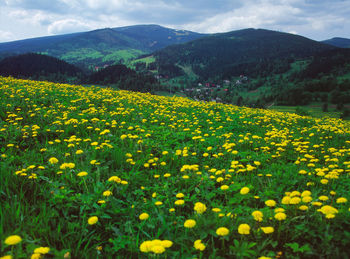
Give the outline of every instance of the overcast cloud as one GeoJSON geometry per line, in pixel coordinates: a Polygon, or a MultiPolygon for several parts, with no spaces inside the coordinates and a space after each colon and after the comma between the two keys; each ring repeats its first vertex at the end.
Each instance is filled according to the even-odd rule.
{"type": "Polygon", "coordinates": [[[223,32],[247,28],[263,28],[299,34],[317,40],[322,40],[334,37],[341,37],[350,38],[350,0],[344,0],[215,0],[180,0],[174,1],[152,0],[137,0],[133,1],[119,0],[0,0],[0,42],[43,36],[85,31],[102,28],[141,24],[156,24],[177,29],[185,29],[204,33],[223,32]]]}

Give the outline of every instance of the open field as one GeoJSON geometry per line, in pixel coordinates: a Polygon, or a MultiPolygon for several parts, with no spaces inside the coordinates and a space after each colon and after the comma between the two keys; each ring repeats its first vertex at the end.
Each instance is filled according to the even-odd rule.
{"type": "Polygon", "coordinates": [[[1,204],[0,225],[0,256],[10,255],[16,258],[257,258],[348,258],[350,238],[350,123],[332,118],[314,118],[267,110],[245,108],[210,102],[197,102],[181,97],[167,97],[96,87],[88,87],[4,78],[0,78],[0,200],[1,204]]]}

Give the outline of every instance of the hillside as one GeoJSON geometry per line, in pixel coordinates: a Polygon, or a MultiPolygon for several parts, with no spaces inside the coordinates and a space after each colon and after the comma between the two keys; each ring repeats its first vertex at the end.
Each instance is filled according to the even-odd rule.
{"type": "Polygon", "coordinates": [[[75,82],[79,80],[82,76],[83,72],[78,68],[66,62],[50,56],[31,53],[26,54],[21,55],[8,57],[0,61],[0,75],[5,76],[12,76],[18,78],[29,78],[37,80],[46,80],[56,82],[75,82]]]}
{"type": "Polygon", "coordinates": [[[343,48],[350,48],[350,39],[344,38],[337,37],[330,39],[329,39],[321,42],[323,42],[323,43],[338,47],[343,48]]]}
{"type": "Polygon", "coordinates": [[[0,43],[0,56],[8,55],[8,53],[18,54],[29,52],[39,52],[62,59],[70,63],[77,65],[81,67],[93,69],[95,66],[110,65],[118,62],[122,63],[139,56],[172,44],[186,42],[203,36],[202,34],[186,31],[180,31],[163,27],[156,25],[140,25],[117,28],[108,28],[85,32],[54,36],[37,38],[11,42],[4,43],[0,43]]]}
{"type": "Polygon", "coordinates": [[[246,29],[227,33],[216,34],[198,39],[191,42],[179,45],[170,46],[154,53],[161,73],[166,73],[172,75],[177,74],[175,65],[179,68],[182,66],[190,66],[194,73],[201,79],[208,79],[216,77],[228,78],[242,74],[253,76],[284,72],[289,69],[290,63],[297,59],[309,57],[326,50],[335,48],[297,35],[259,29],[246,29]]]}
{"type": "Polygon", "coordinates": [[[318,119],[294,114],[242,107],[211,102],[196,102],[188,98],[164,97],[148,94],[102,88],[13,79],[0,77],[0,165],[1,237],[0,256],[7,258],[192,258],[348,258],[350,238],[350,174],[350,122],[327,118],[318,119]]]}
{"type": "Polygon", "coordinates": [[[340,105],[340,110],[343,103],[350,103],[350,50],[339,48],[305,38],[297,35],[260,29],[246,29],[238,31],[213,35],[201,38],[188,43],[169,46],[152,54],[153,63],[151,67],[156,67],[158,73],[163,77],[162,82],[175,91],[182,91],[192,98],[209,101],[210,100],[256,107],[266,107],[271,104],[277,103],[283,105],[304,105],[315,101],[319,106],[326,102],[340,105]]]}

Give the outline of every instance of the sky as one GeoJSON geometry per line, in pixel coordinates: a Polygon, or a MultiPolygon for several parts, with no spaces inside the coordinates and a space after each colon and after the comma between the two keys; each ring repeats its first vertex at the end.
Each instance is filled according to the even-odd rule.
{"type": "Polygon", "coordinates": [[[297,34],[316,40],[323,40],[335,37],[350,38],[350,0],[217,0],[134,0],[51,0],[0,0],[0,42],[4,42],[37,37],[87,31],[97,29],[118,27],[141,24],[156,24],[175,29],[182,29],[205,33],[225,32],[248,28],[261,28],[297,34]]]}

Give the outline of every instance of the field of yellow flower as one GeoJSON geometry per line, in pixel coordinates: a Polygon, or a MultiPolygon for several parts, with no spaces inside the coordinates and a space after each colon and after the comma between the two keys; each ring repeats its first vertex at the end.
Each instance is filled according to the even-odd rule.
{"type": "Polygon", "coordinates": [[[0,231],[0,257],[12,258],[164,258],[347,258],[350,253],[350,123],[336,119],[303,117],[293,114],[246,108],[208,102],[198,102],[178,97],[164,97],[125,91],[114,91],[106,88],[88,87],[21,80],[10,78],[0,78],[0,194],[1,208],[0,231]]]}

